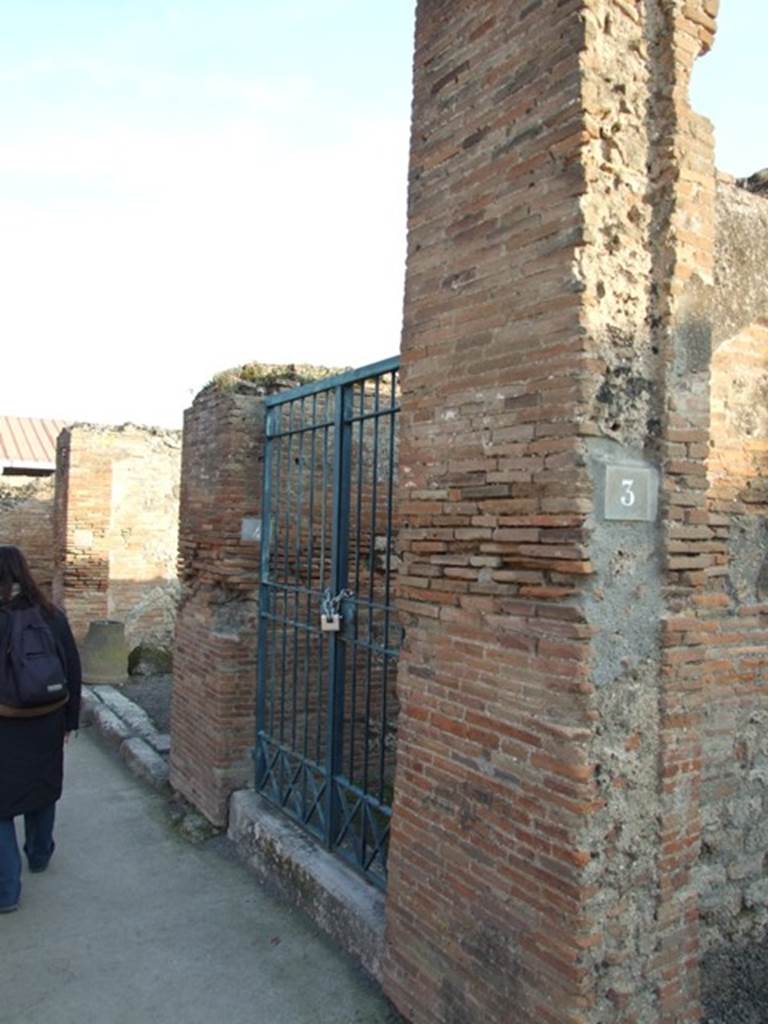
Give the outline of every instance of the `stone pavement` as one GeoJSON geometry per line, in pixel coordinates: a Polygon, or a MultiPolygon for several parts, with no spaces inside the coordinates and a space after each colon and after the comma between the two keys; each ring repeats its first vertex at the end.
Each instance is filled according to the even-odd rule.
{"type": "Polygon", "coordinates": [[[300,915],[268,896],[229,852],[222,838],[195,846],[171,827],[165,798],[139,782],[84,731],[67,749],[64,796],[59,804],[56,853],[45,875],[24,875],[20,911],[0,918],[0,1024],[211,1024],[394,1024],[400,1019],[373,986],[300,915]]]}

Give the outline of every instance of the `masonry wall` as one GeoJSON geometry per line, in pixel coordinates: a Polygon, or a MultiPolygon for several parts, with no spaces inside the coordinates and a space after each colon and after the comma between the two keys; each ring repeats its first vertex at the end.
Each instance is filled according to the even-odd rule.
{"type": "Polygon", "coordinates": [[[35,579],[50,592],[54,570],[53,533],[54,487],[53,477],[33,478],[11,478],[12,482],[8,483],[0,476],[0,544],[14,544],[23,550],[35,579]]]}
{"type": "Polygon", "coordinates": [[[229,793],[252,782],[253,764],[250,753],[255,737],[256,650],[260,543],[243,537],[243,517],[259,518],[261,497],[264,411],[260,391],[243,384],[222,389],[214,385],[200,393],[185,415],[179,533],[179,571],[181,594],[175,635],[171,733],[171,784],[217,824],[226,823],[229,793]]]}
{"type": "Polygon", "coordinates": [[[600,714],[593,743],[596,777],[604,806],[595,818],[599,893],[591,905],[606,921],[601,951],[594,963],[598,1018],[691,1021],[699,1019],[699,930],[697,895],[693,874],[700,842],[701,728],[701,668],[689,650],[701,640],[696,625],[708,612],[716,567],[706,505],[706,462],[709,420],[708,389],[715,223],[712,125],[689,109],[688,87],[693,61],[711,45],[716,7],[708,3],[644,3],[631,10],[622,4],[596,6],[595,47],[612,52],[611,76],[598,75],[594,106],[588,101],[592,179],[600,185],[591,192],[596,252],[583,251],[585,261],[603,272],[586,287],[593,335],[610,355],[595,399],[611,411],[600,423],[603,433],[619,442],[618,459],[631,464],[633,455],[660,474],[659,517],[646,531],[599,519],[599,503],[591,542],[598,571],[591,597],[591,620],[599,627],[594,672],[600,714]],[[614,114],[606,121],[600,116],[611,96],[614,114]],[[602,201],[606,191],[619,206],[602,201]],[[615,308],[622,310],[617,333],[615,308]]]}
{"type": "Polygon", "coordinates": [[[169,647],[175,613],[177,530],[180,460],[180,437],[178,432],[131,426],[118,428],[78,425],[63,431],[58,442],[54,530],[55,560],[54,594],[66,609],[78,640],[84,637],[91,621],[108,617],[125,622],[129,649],[141,642],[169,647]]]}
{"type": "MultiPolygon", "coordinates": [[[[762,385],[766,365],[762,243],[748,244],[765,216],[753,197],[716,187],[711,126],[690,109],[687,92],[693,61],[713,42],[714,0],[542,0],[538,2],[419,0],[417,18],[409,200],[409,239],[402,360],[398,611],[406,636],[398,677],[400,717],[387,909],[386,992],[412,1024],[693,1022],[699,1019],[702,952],[764,934],[768,901],[765,879],[765,579],[762,385]],[[659,511],[637,521],[607,518],[606,478],[614,467],[649,472],[659,511]],[[752,271],[733,269],[740,252],[752,271]]],[[[239,532],[242,515],[258,517],[260,401],[249,389],[202,392],[187,418],[181,551],[185,590],[178,630],[173,755],[174,783],[215,821],[224,821],[228,791],[250,779],[255,666],[257,543],[247,549],[239,532]]]]}
{"type": "Polygon", "coordinates": [[[717,583],[705,493],[715,204],[711,128],[688,108],[687,85],[694,58],[712,42],[714,6],[709,3],[422,3],[417,16],[403,367],[401,478],[405,487],[400,604],[407,632],[398,682],[402,704],[388,898],[387,992],[413,1022],[698,1020],[698,904],[693,875],[700,837],[701,693],[688,652],[717,583]],[[659,474],[661,515],[644,523],[607,520],[603,509],[606,471],[612,464],[659,474]]]}
{"type": "Polygon", "coordinates": [[[709,467],[709,493],[713,531],[724,551],[720,620],[710,622],[709,651],[720,659],[717,673],[708,682],[703,731],[704,773],[702,794],[703,840],[697,878],[700,887],[705,944],[713,950],[735,940],[758,939],[768,926],[768,877],[764,860],[768,835],[768,704],[764,685],[768,668],[768,463],[768,433],[763,396],[768,378],[768,330],[754,326],[739,333],[719,346],[712,359],[712,425],[709,467]]]}
{"type": "Polygon", "coordinates": [[[765,413],[768,373],[768,199],[748,193],[721,176],[717,196],[717,251],[711,370],[711,420],[708,473],[710,521],[719,561],[719,586],[698,654],[712,659],[716,667],[707,680],[703,714],[702,846],[696,877],[701,896],[704,947],[715,955],[732,946],[761,940],[768,925],[768,871],[765,854],[768,831],[768,707],[764,690],[768,663],[768,591],[766,585],[768,490],[768,424],[765,413]]]}
{"type": "Polygon", "coordinates": [[[577,601],[591,568],[583,530],[592,492],[580,445],[588,432],[585,334],[580,319],[582,285],[575,270],[575,249],[583,243],[580,72],[585,27],[574,4],[422,3],[418,4],[409,203],[409,237],[403,344],[400,479],[403,485],[399,606],[407,633],[398,678],[401,709],[387,907],[387,992],[410,1021],[508,1021],[512,1006],[519,1021],[560,1021],[585,1008],[590,996],[579,960],[594,941],[594,923],[583,913],[589,862],[584,823],[596,801],[588,747],[591,734],[590,627],[577,601]]]}
{"type": "MultiPolygon", "coordinates": [[[[283,390],[302,382],[288,375],[269,384],[236,380],[204,389],[185,416],[179,549],[182,592],[175,642],[171,772],[173,785],[216,823],[225,823],[230,792],[252,783],[254,768],[256,669],[265,411],[262,396],[272,389],[283,390]]],[[[319,625],[321,591],[331,583],[333,441],[321,426],[315,435],[301,433],[275,442],[270,483],[274,493],[270,577],[290,590],[274,589],[264,655],[273,684],[264,698],[270,736],[322,763],[326,754],[327,644],[321,634],[296,631],[290,623],[301,618],[319,625]],[[296,584],[312,590],[316,598],[298,597],[291,588],[296,584]]],[[[362,599],[355,629],[380,643],[384,640],[383,613],[365,611],[366,594],[381,604],[385,598],[384,554],[379,550],[393,512],[388,508],[389,450],[396,447],[387,416],[377,429],[369,418],[352,430],[351,535],[359,540],[349,551],[350,586],[362,599]]],[[[370,791],[391,790],[393,775],[392,749],[397,707],[393,671],[386,676],[387,700],[383,696],[384,677],[379,660],[360,647],[355,665],[349,655],[342,758],[352,780],[359,785],[366,767],[370,791]],[[362,728],[364,702],[372,707],[370,728],[362,728]],[[383,731],[377,713],[384,702],[389,713],[383,731]],[[388,746],[380,779],[381,744],[388,746]]],[[[282,428],[328,421],[328,406],[309,400],[305,406],[285,412],[282,428]]],[[[382,391],[365,393],[367,412],[390,403],[382,391]]],[[[393,616],[387,616],[390,639],[398,628],[393,616]]],[[[267,382],[281,368],[262,367],[267,382]]],[[[316,377],[328,371],[304,367],[316,377]]]]}

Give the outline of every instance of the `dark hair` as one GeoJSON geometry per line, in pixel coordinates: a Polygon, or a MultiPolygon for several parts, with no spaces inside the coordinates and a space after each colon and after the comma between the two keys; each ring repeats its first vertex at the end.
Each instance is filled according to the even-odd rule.
{"type": "Polygon", "coordinates": [[[52,603],[42,591],[35,581],[31,574],[26,560],[21,550],[13,545],[0,545],[0,605],[8,603],[17,595],[14,591],[14,587],[18,587],[17,594],[24,597],[32,604],[40,607],[49,614],[53,614],[55,609],[52,603]]]}

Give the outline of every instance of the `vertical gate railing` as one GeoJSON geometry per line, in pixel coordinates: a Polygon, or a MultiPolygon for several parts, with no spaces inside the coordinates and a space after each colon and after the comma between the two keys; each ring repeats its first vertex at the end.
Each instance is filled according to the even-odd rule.
{"type": "Polygon", "coordinates": [[[398,359],[392,359],[267,398],[263,504],[256,748],[256,788],[378,885],[384,885],[394,776],[397,711],[395,677],[402,632],[392,605],[397,450],[398,359]]]}

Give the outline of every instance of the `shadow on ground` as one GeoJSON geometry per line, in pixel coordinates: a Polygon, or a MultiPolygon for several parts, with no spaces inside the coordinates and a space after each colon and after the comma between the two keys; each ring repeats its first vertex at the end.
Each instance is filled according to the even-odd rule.
{"type": "Polygon", "coordinates": [[[172,678],[171,674],[159,674],[142,676],[138,675],[130,676],[128,682],[119,689],[129,699],[141,707],[148,714],[159,733],[170,734],[170,713],[172,678]]]}

